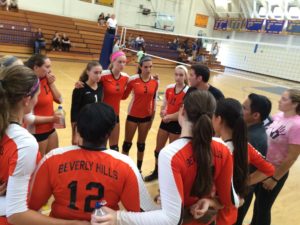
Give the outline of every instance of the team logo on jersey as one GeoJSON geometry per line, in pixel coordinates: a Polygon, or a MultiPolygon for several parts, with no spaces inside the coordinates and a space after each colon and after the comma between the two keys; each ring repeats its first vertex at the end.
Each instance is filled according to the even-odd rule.
{"type": "Polygon", "coordinates": [[[116,91],[118,91],[119,93],[120,89],[120,84],[118,83],[116,83],[116,91]]]}

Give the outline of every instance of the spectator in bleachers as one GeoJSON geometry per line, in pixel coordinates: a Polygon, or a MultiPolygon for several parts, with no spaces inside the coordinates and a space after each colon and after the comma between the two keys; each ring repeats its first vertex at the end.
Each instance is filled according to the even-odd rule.
{"type": "Polygon", "coordinates": [[[98,19],[98,23],[100,26],[104,26],[105,22],[105,17],[103,12],[99,15],[98,19]]]}
{"type": "Polygon", "coordinates": [[[109,13],[108,13],[106,17],[104,18],[105,20],[106,23],[110,17],[111,17],[109,13]]]}
{"type": "Polygon", "coordinates": [[[145,57],[146,51],[144,46],[143,46],[141,47],[140,47],[139,51],[137,53],[137,61],[139,64],[141,59],[144,55],[145,57]]]}
{"type": "Polygon", "coordinates": [[[10,11],[12,9],[18,11],[18,0],[10,0],[9,9],[10,11]]]}
{"type": "Polygon", "coordinates": [[[124,50],[122,49],[125,48],[125,45],[122,45],[119,38],[116,38],[114,42],[112,53],[120,51],[124,50]]]}
{"type": "Polygon", "coordinates": [[[132,34],[130,34],[128,38],[128,47],[131,48],[135,48],[135,40],[132,34]]]}
{"type": "Polygon", "coordinates": [[[197,54],[197,47],[198,49],[197,43],[197,39],[195,39],[192,44],[192,51],[193,59],[195,59],[197,54]]]}
{"type": "Polygon", "coordinates": [[[179,46],[179,37],[177,36],[171,44],[170,42],[170,49],[175,50],[177,50],[179,46]]]}
{"type": "Polygon", "coordinates": [[[0,0],[0,4],[1,8],[6,10],[7,12],[8,10],[8,5],[9,7],[7,0],[0,0]]]}
{"type": "Polygon", "coordinates": [[[215,42],[213,46],[211,51],[214,58],[215,60],[217,55],[218,55],[219,51],[219,47],[217,42],[215,42]]]}
{"type": "Polygon", "coordinates": [[[188,53],[189,48],[188,41],[189,41],[187,37],[182,43],[181,46],[181,50],[182,48],[184,52],[187,53],[188,53]]]}
{"type": "Polygon", "coordinates": [[[52,39],[52,43],[51,46],[52,44],[52,49],[53,51],[57,50],[61,50],[61,40],[60,36],[58,32],[55,32],[55,33],[52,39]]]}
{"type": "Polygon", "coordinates": [[[38,30],[35,35],[35,39],[34,52],[36,54],[40,54],[40,50],[43,48],[45,48],[46,44],[43,33],[42,32],[41,28],[38,28],[38,30]]]}
{"type": "Polygon", "coordinates": [[[197,53],[198,55],[201,49],[202,47],[203,49],[203,45],[202,38],[198,38],[197,41],[197,53]]]}
{"type": "Polygon", "coordinates": [[[71,43],[71,42],[68,36],[64,33],[63,34],[63,38],[62,36],[61,43],[62,51],[66,51],[68,52],[70,51],[71,43]]]}
{"type": "Polygon", "coordinates": [[[144,46],[145,41],[144,40],[142,36],[140,35],[139,34],[135,41],[136,43],[136,45],[137,49],[142,48],[140,47],[144,46]]]}
{"type": "Polygon", "coordinates": [[[106,24],[107,28],[107,32],[110,34],[116,35],[114,34],[116,34],[117,26],[117,21],[115,15],[116,14],[112,14],[110,18],[107,20],[106,24]]]}

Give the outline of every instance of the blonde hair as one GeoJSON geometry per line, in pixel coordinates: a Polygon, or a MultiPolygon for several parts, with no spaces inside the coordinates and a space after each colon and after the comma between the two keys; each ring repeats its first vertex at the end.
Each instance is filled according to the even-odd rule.
{"type": "Polygon", "coordinates": [[[296,111],[297,114],[300,115],[300,90],[296,89],[290,89],[286,91],[289,93],[289,98],[291,99],[292,103],[296,103],[297,104],[296,111]]]}
{"type": "Polygon", "coordinates": [[[186,66],[182,65],[179,65],[175,67],[175,70],[180,69],[184,71],[185,75],[184,83],[187,85],[188,85],[188,68],[187,70],[186,66]]]}

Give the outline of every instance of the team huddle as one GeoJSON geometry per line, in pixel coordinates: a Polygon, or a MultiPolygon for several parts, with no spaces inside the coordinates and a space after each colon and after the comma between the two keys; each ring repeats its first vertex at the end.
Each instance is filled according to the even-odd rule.
{"type": "Polygon", "coordinates": [[[183,65],[176,66],[174,70],[174,83],[167,85],[159,114],[161,118],[154,151],[155,163],[153,172],[143,178],[141,174],[148,133],[155,117],[159,78],[152,74],[153,59],[145,54],[139,62],[137,74],[130,76],[124,72],[127,60],[125,52],[117,51],[112,54],[110,69],[105,71],[97,61],[88,63],[75,85],[72,95],[71,116],[72,131],[71,146],[65,147],[58,147],[58,136],[53,125],[61,120],[61,115],[54,113],[53,102],[62,103],[62,97],[55,84],[56,79],[51,70],[51,62],[48,57],[41,55],[32,55],[23,66],[21,61],[14,57],[3,57],[0,62],[0,224],[27,225],[88,225],[144,225],[191,224],[241,225],[251,203],[252,195],[256,196],[251,225],[271,225],[271,208],[287,179],[289,170],[300,154],[300,91],[293,89],[285,90],[279,102],[279,113],[270,118],[272,104],[266,96],[251,93],[242,104],[234,98],[225,98],[221,91],[209,84],[210,70],[204,65],[194,63],[189,70],[183,65]],[[120,150],[118,145],[121,127],[119,118],[121,101],[131,97],[125,125],[125,136],[120,150]],[[160,204],[154,201],[148,192],[144,183],[158,179],[160,204]],[[136,164],[128,155],[137,130],[137,160],[136,164]],[[106,215],[98,216],[93,214],[96,204],[104,199],[107,203],[103,209],[106,215]],[[39,211],[49,200],[53,195],[50,216],[43,215],[39,211]],[[270,123],[263,124],[269,118],[270,123]]]}

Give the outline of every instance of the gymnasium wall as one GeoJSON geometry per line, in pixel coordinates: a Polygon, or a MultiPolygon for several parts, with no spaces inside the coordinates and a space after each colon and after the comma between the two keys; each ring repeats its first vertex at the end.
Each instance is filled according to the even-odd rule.
{"type": "Polygon", "coordinates": [[[210,37],[214,22],[214,18],[210,16],[203,2],[204,1],[186,0],[150,0],[152,1],[144,0],[115,0],[114,8],[84,2],[77,0],[53,0],[49,1],[31,0],[19,0],[19,8],[28,10],[60,15],[71,17],[84,19],[93,21],[97,21],[98,16],[101,12],[108,13],[116,13],[119,24],[142,29],[152,30],[151,26],[153,26],[155,21],[155,17],[151,15],[146,16],[137,12],[141,11],[138,6],[143,5],[144,8],[148,8],[152,11],[169,14],[175,16],[175,29],[174,33],[181,34],[197,35],[198,31],[201,30],[205,32],[210,37]],[[203,14],[209,16],[208,27],[206,28],[201,28],[194,26],[195,18],[197,13],[203,14]]]}
{"type": "Polygon", "coordinates": [[[214,37],[222,38],[226,39],[228,35],[231,41],[220,41],[220,49],[218,59],[225,66],[248,71],[296,81],[300,81],[300,36],[288,35],[278,35],[262,34],[247,32],[234,32],[232,33],[216,31],[212,33],[214,37]],[[239,40],[254,42],[253,44],[235,42],[239,40]],[[264,45],[264,43],[268,43],[270,45],[264,45]],[[255,43],[259,44],[256,47],[255,43]]]}

